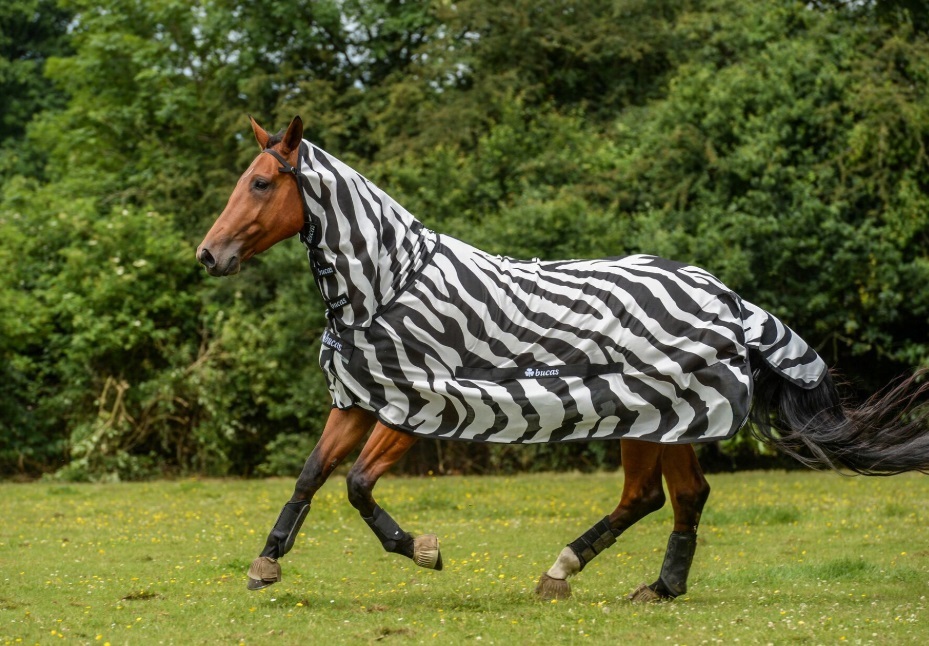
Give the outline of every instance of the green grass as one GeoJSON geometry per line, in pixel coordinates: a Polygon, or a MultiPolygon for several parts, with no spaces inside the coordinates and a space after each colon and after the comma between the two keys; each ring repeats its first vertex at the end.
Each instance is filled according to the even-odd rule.
{"type": "Polygon", "coordinates": [[[443,572],[422,571],[406,559],[386,553],[346,501],[342,478],[334,478],[318,495],[295,548],[283,561],[284,581],[256,594],[246,591],[244,575],[291,490],[291,481],[190,481],[102,485],[0,484],[0,644],[191,644],[498,643],[732,643],[926,643],[929,639],[929,534],[929,479],[910,475],[887,479],[846,478],[828,474],[754,472],[710,477],[714,489],[704,516],[689,594],[672,603],[644,606],[628,604],[624,596],[642,581],[656,577],[670,528],[669,508],[639,523],[572,581],[574,597],[555,603],[537,601],[532,593],[539,574],[550,566],[560,549],[616,506],[622,475],[545,474],[510,477],[386,479],[377,487],[378,500],[409,532],[439,534],[446,568],[443,572]]]}

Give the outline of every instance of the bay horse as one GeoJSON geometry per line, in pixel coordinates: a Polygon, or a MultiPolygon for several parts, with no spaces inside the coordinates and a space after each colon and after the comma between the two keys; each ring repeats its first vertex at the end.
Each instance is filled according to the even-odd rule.
{"type": "Polygon", "coordinates": [[[225,208],[197,249],[197,259],[213,277],[237,273],[244,261],[297,234],[306,246],[313,276],[327,306],[328,325],[322,337],[320,359],[334,403],[329,418],[261,552],[247,572],[248,590],[259,590],[281,580],[280,558],[291,550],[316,493],[336,467],[371,431],[347,477],[348,498],[385,548],[430,569],[443,569],[437,536],[411,536],[373,499],[374,484],[421,436],[472,441],[517,443],[620,439],[624,484],[617,508],[564,548],[540,579],[535,593],[544,598],[565,598],[571,593],[568,581],[640,519],[664,506],[663,477],[674,513],[673,526],[658,577],[628,595],[634,601],[671,600],[686,592],[701,514],[710,492],[692,444],[731,437],[751,418],[754,433],[807,465],[879,476],[929,468],[926,401],[927,385],[919,372],[855,408],[843,404],[828,368],[810,346],[771,314],[737,296],[704,270],[649,256],[583,261],[520,261],[489,254],[429,230],[366,178],[304,139],[302,119],[295,117],[284,132],[272,136],[249,116],[260,152],[239,180],[225,208]]]}

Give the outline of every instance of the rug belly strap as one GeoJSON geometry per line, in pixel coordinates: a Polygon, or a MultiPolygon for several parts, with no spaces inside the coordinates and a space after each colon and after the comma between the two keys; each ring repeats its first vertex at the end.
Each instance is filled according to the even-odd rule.
{"type": "Polygon", "coordinates": [[[615,543],[617,534],[611,528],[609,516],[606,516],[586,532],[567,546],[577,555],[580,562],[581,571],[586,564],[601,552],[615,543]]]}

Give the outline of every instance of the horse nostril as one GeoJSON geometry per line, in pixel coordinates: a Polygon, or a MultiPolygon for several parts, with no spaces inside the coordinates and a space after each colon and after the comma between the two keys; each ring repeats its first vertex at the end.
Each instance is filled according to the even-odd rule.
{"type": "Polygon", "coordinates": [[[207,249],[202,249],[200,253],[198,258],[199,262],[209,269],[215,266],[215,260],[207,249]]]}

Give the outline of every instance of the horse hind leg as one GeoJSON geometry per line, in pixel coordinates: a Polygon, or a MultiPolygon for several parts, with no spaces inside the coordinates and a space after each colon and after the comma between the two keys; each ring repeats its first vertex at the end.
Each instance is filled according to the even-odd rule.
{"type": "Polygon", "coordinates": [[[614,543],[620,534],[647,515],[661,508],[665,500],[661,482],[660,445],[632,440],[623,440],[621,444],[624,484],[620,502],[615,510],[562,550],[553,566],[541,576],[535,591],[542,599],[557,599],[570,597],[570,586],[567,579],[581,571],[594,557],[614,543]]]}
{"type": "Polygon", "coordinates": [[[292,549],[296,538],[309,511],[312,498],[335,468],[361,440],[374,423],[374,417],[360,409],[341,410],[335,409],[331,413],[320,439],[305,464],[297,481],[290,501],[285,504],[266,541],[265,547],[249,568],[247,575],[247,586],[249,590],[259,590],[281,580],[282,570],[278,560],[292,549]]]}
{"type": "Polygon", "coordinates": [[[674,514],[674,527],[669,539],[658,579],[650,585],[643,583],[627,597],[632,601],[643,602],[673,599],[687,592],[687,581],[696,549],[698,527],[702,511],[709,496],[710,489],[691,445],[669,445],[662,448],[661,468],[667,483],[674,514]]]}
{"type": "Polygon", "coordinates": [[[350,470],[347,479],[348,499],[359,512],[365,522],[378,538],[386,551],[399,554],[411,559],[419,566],[430,569],[441,570],[443,565],[436,535],[414,536],[404,531],[386,511],[378,505],[373,496],[373,489],[378,479],[405,454],[417,440],[415,436],[393,430],[381,424],[377,424],[357,460],[350,470]]]}

